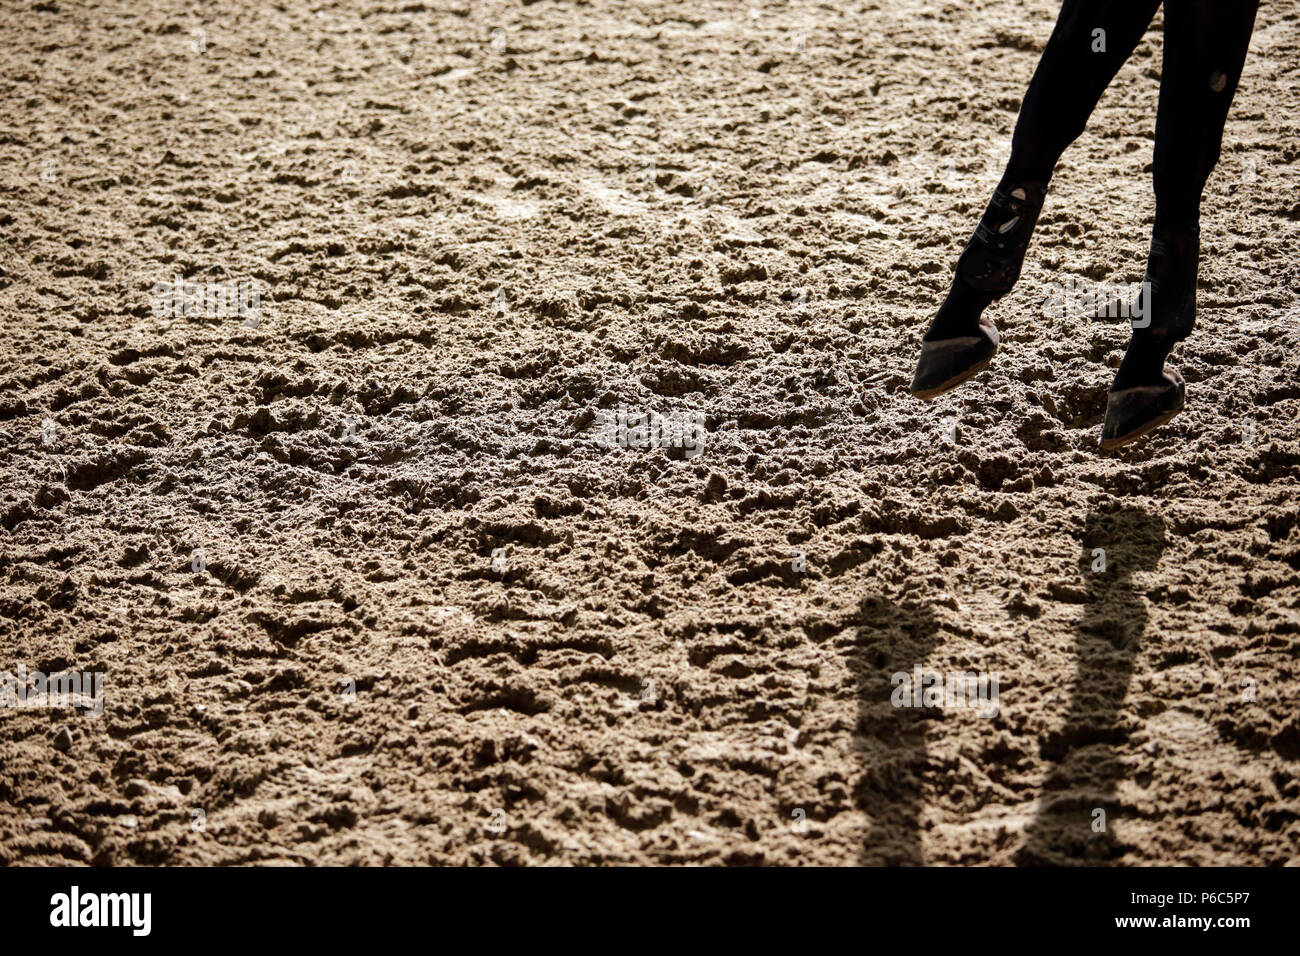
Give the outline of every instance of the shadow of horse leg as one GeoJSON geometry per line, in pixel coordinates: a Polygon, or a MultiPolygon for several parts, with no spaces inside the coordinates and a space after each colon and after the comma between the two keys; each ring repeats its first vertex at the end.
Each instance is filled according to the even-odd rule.
{"type": "Polygon", "coordinates": [[[1110,825],[1114,812],[1114,796],[1127,771],[1118,753],[1132,730],[1122,713],[1134,661],[1141,648],[1148,622],[1147,608],[1131,577],[1134,572],[1155,570],[1165,545],[1165,526],[1160,516],[1128,506],[1090,512],[1085,528],[1080,562],[1087,593],[1084,611],[1076,625],[1078,662],[1070,706],[1063,726],[1043,738],[1039,754],[1054,767],[1045,782],[1035,815],[1016,860],[1021,865],[1101,864],[1121,858],[1128,848],[1114,838],[1110,825]]]}
{"type": "Polygon", "coordinates": [[[937,625],[929,606],[914,602],[897,603],[878,596],[863,601],[857,642],[850,666],[855,676],[858,696],[856,743],[862,754],[863,771],[854,793],[855,805],[866,812],[871,822],[859,857],[862,865],[923,865],[921,826],[923,782],[927,767],[926,724],[935,714],[919,707],[895,707],[892,702],[895,674],[911,675],[916,667],[921,667],[936,645],[937,625]]]}

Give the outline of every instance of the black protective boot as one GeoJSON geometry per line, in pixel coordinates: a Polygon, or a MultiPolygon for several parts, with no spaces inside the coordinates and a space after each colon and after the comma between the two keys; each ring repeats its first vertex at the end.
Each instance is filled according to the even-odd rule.
{"type": "Polygon", "coordinates": [[[1157,225],[1154,231],[1146,276],[1133,313],[1133,331],[1131,343],[1107,396],[1107,411],[1101,439],[1102,450],[1112,450],[1139,438],[1171,420],[1185,406],[1185,384],[1181,375],[1164,361],[1175,344],[1188,336],[1193,326],[1196,308],[1196,280],[1199,252],[1199,231],[1194,227],[1177,230],[1157,225]]]}
{"type": "Polygon", "coordinates": [[[911,389],[912,394],[923,399],[936,398],[987,368],[1001,340],[994,323],[982,315],[987,306],[1010,290],[1019,277],[1024,257],[1045,196],[1045,184],[1034,182],[996,189],[985,213],[959,259],[954,280],[948,296],[924,338],[911,389]]]}

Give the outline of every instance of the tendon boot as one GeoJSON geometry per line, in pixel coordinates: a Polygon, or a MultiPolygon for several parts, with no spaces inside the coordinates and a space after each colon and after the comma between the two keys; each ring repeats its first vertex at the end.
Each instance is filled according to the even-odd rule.
{"type": "Polygon", "coordinates": [[[1196,278],[1199,254],[1199,231],[1195,228],[1172,229],[1158,224],[1154,231],[1146,276],[1132,313],[1133,337],[1107,396],[1107,411],[1101,438],[1102,450],[1112,450],[1142,437],[1172,419],[1185,407],[1185,384],[1181,374],[1164,363],[1172,348],[1191,333],[1196,312],[1196,278]]]}
{"type": "Polygon", "coordinates": [[[969,380],[989,365],[1001,339],[994,323],[983,315],[984,310],[1012,288],[1019,276],[1027,248],[1044,200],[1046,184],[1034,182],[996,189],[987,209],[959,259],[952,287],[925,336],[911,388],[912,395],[925,399],[934,398],[969,380]]]}

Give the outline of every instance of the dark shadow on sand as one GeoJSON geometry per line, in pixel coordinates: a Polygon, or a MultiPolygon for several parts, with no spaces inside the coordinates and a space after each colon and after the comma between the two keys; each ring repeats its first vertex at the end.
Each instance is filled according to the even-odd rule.
{"type": "Polygon", "coordinates": [[[897,708],[891,705],[892,675],[896,672],[911,672],[916,664],[924,665],[937,643],[937,624],[929,605],[917,602],[896,602],[880,597],[869,597],[863,602],[854,655],[850,663],[858,693],[857,745],[862,749],[863,773],[853,795],[856,806],[867,813],[871,823],[860,854],[860,865],[922,865],[920,833],[924,776],[928,760],[926,733],[928,721],[936,719],[936,711],[919,708],[897,708]]]}
{"type": "Polygon", "coordinates": [[[1086,520],[1079,565],[1086,587],[1086,601],[1076,628],[1077,668],[1069,710],[1062,725],[1043,740],[1040,753],[1053,766],[1016,859],[1020,865],[1100,865],[1119,859],[1129,849],[1113,838],[1114,796],[1126,772],[1118,753],[1135,728],[1123,720],[1122,711],[1136,657],[1146,636],[1148,616],[1141,594],[1131,579],[1135,572],[1155,570],[1165,546],[1166,530],[1162,518],[1136,506],[1091,511],[1086,520]],[[1105,571],[1094,571],[1094,549],[1105,550],[1105,571]],[[1105,830],[1094,829],[1097,809],[1105,812],[1105,830]]]}

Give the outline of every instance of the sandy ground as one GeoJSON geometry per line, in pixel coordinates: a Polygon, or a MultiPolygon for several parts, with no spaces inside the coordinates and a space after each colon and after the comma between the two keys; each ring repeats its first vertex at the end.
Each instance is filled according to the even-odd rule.
{"type": "Polygon", "coordinates": [[[1205,207],[1199,329],[1175,357],[1188,382],[1189,411],[1120,457],[1096,452],[1105,390],[1127,335],[1123,323],[1044,313],[1053,282],[1138,282],[1153,210],[1149,171],[1161,45],[1158,19],[1060,168],[1020,286],[994,308],[1006,348],[980,380],[929,406],[905,393],[920,336],[1004,161],[1020,98],[1056,14],[1049,0],[846,2],[393,2],[207,4],[0,2],[0,331],[0,669],[103,674],[103,716],[64,706],[0,710],[0,860],[11,864],[1172,863],[1277,865],[1300,860],[1300,440],[1300,3],[1267,2],[1205,207]],[[997,674],[999,710],[893,707],[894,673],[997,674]],[[154,287],[177,276],[194,283],[252,282],[263,296],[259,315],[166,314],[154,287]],[[702,422],[695,448],[601,447],[601,428],[619,408],[702,422]]]}

